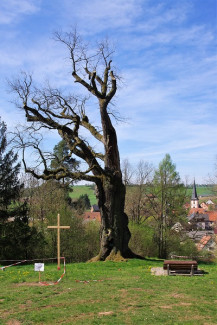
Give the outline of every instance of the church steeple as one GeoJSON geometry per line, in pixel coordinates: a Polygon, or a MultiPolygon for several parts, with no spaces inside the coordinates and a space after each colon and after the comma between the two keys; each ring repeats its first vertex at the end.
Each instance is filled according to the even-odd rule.
{"type": "Polygon", "coordinates": [[[192,193],[191,202],[191,208],[199,208],[199,200],[197,194],[196,188],[195,179],[194,180],[192,193]]]}
{"type": "Polygon", "coordinates": [[[194,180],[192,194],[192,198],[190,199],[194,200],[198,200],[198,198],[196,189],[195,178],[194,180]]]}

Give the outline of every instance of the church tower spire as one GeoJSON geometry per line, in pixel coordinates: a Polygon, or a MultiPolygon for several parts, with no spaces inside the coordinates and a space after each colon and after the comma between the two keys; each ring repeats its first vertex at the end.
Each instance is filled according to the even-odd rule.
{"type": "Polygon", "coordinates": [[[192,193],[191,202],[191,208],[199,208],[199,200],[197,194],[196,188],[195,179],[194,180],[192,193]]]}

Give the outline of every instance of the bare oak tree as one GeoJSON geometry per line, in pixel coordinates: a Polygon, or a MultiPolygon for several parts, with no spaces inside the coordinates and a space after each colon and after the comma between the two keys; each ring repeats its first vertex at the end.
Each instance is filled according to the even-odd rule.
{"type": "Polygon", "coordinates": [[[70,33],[56,33],[55,38],[67,47],[72,65],[72,73],[75,83],[80,84],[88,93],[97,99],[100,118],[100,123],[98,127],[91,122],[86,114],[85,105],[86,99],[71,95],[65,96],[59,89],[53,89],[49,86],[42,88],[33,87],[32,77],[25,74],[20,78],[11,83],[11,88],[15,91],[22,102],[21,106],[25,113],[28,124],[25,133],[29,132],[29,140],[24,140],[21,134],[17,132],[16,139],[23,151],[23,162],[26,172],[30,173],[37,178],[46,180],[53,179],[61,179],[67,177],[76,180],[84,180],[94,182],[97,188],[97,197],[101,215],[101,232],[100,236],[101,242],[100,251],[95,260],[116,259],[123,257],[135,257],[127,245],[131,236],[128,227],[128,216],[124,213],[125,197],[125,187],[122,180],[118,145],[116,131],[111,120],[112,111],[108,108],[117,90],[117,75],[112,69],[112,63],[111,56],[114,52],[109,49],[107,42],[100,43],[94,52],[89,50],[83,43],[76,32],[70,33]],[[41,139],[36,136],[37,132],[41,133],[41,129],[52,130],[57,130],[58,134],[66,143],[69,149],[69,156],[63,157],[63,161],[74,155],[86,163],[86,170],[78,170],[72,171],[67,168],[66,164],[61,164],[55,169],[50,169],[48,162],[50,155],[42,151],[40,144],[41,139]],[[28,147],[37,151],[40,161],[43,166],[43,172],[37,173],[35,168],[27,166],[25,152],[28,147]],[[97,151],[95,145],[90,144],[91,138],[101,144],[102,152],[97,151]],[[88,133],[88,137],[81,134],[84,128],[88,133]]]}
{"type": "Polygon", "coordinates": [[[146,219],[150,217],[149,208],[147,208],[147,200],[146,196],[148,195],[148,190],[152,177],[153,170],[153,166],[147,162],[141,161],[137,165],[134,173],[135,177],[133,186],[128,186],[127,188],[126,197],[125,210],[128,215],[130,219],[133,223],[141,224],[146,221],[146,219]]]}
{"type": "Polygon", "coordinates": [[[125,186],[130,185],[132,183],[132,179],[134,172],[134,171],[128,159],[126,158],[122,161],[121,166],[121,168],[123,177],[123,181],[125,186]]]}

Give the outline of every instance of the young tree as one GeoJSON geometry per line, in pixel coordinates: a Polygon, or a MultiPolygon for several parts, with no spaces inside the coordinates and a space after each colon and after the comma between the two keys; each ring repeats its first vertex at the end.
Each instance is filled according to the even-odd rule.
{"type": "Polygon", "coordinates": [[[34,194],[30,197],[28,202],[29,206],[29,215],[32,221],[34,219],[34,224],[42,228],[44,223],[47,228],[47,222],[52,220],[56,220],[57,215],[58,213],[63,214],[69,209],[70,209],[68,192],[67,188],[58,182],[53,180],[48,181],[44,182],[34,189],[34,194]]]}
{"type": "Polygon", "coordinates": [[[134,172],[134,171],[128,159],[127,158],[123,160],[121,166],[122,173],[123,177],[123,181],[125,186],[130,185],[132,183],[132,179],[134,172]]]}
{"type": "Polygon", "coordinates": [[[137,166],[135,173],[135,177],[136,176],[134,185],[127,187],[125,209],[130,219],[133,223],[140,224],[146,220],[149,215],[148,207],[146,203],[146,195],[148,192],[149,183],[152,176],[153,170],[153,166],[146,162],[140,161],[137,166]]]}
{"type": "Polygon", "coordinates": [[[164,159],[160,163],[158,168],[155,172],[153,180],[149,187],[149,192],[146,196],[150,215],[154,219],[153,225],[155,229],[155,239],[157,243],[158,247],[158,257],[162,258],[166,258],[168,254],[168,246],[171,229],[176,222],[181,220],[184,214],[183,206],[185,198],[186,192],[185,187],[182,183],[179,174],[177,173],[175,164],[173,163],[169,154],[166,154],[164,159]]]}
{"type": "Polygon", "coordinates": [[[91,122],[86,114],[85,105],[86,99],[80,100],[79,96],[65,95],[59,90],[48,87],[39,89],[32,86],[32,77],[24,74],[23,79],[16,80],[10,85],[21,101],[21,105],[29,124],[28,130],[31,130],[28,141],[24,140],[20,133],[16,136],[16,141],[20,140],[19,144],[23,150],[23,161],[26,172],[32,173],[36,178],[49,179],[60,179],[68,177],[74,180],[82,180],[94,182],[97,188],[97,195],[101,216],[100,252],[95,260],[115,259],[121,257],[133,257],[134,255],[129,248],[130,232],[128,228],[128,216],[124,213],[125,195],[125,187],[122,180],[118,145],[116,132],[110,117],[113,113],[110,109],[109,105],[116,93],[118,76],[112,69],[112,62],[111,57],[113,52],[109,48],[107,42],[100,43],[95,51],[84,45],[76,32],[66,34],[56,33],[56,39],[66,46],[69,52],[72,65],[72,76],[77,84],[81,85],[88,93],[97,99],[100,124],[98,126],[91,122]],[[47,161],[47,157],[40,147],[40,139],[36,137],[36,130],[43,129],[57,130],[60,137],[66,142],[70,157],[76,156],[86,163],[86,170],[72,171],[66,166],[59,166],[55,169],[50,169],[47,161]],[[36,173],[34,168],[28,167],[25,158],[25,150],[29,146],[37,151],[43,167],[43,173],[36,173]],[[81,133],[84,128],[88,134],[86,138],[81,133]],[[98,152],[97,147],[102,148],[103,152],[98,152]],[[90,138],[94,139],[91,145],[90,138]]]}

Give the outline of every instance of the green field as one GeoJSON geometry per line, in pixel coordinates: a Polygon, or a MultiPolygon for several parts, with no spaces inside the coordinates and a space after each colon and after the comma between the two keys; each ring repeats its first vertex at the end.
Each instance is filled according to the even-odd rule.
{"type": "MultiPolygon", "coordinates": [[[[190,277],[186,276],[153,276],[150,271],[151,267],[162,266],[162,261],[143,260],[131,260],[127,262],[108,262],[67,264],[67,273],[57,285],[45,286],[38,284],[38,273],[33,271],[33,265],[8,267],[4,272],[0,270],[0,324],[30,325],[35,324],[110,324],[114,325],[141,324],[169,324],[173,325],[194,324],[198,325],[207,324],[217,324],[217,296],[216,292],[217,284],[217,264],[201,264],[200,268],[208,273],[203,276],[190,277]]],[[[42,281],[56,281],[63,271],[57,271],[55,265],[45,265],[45,270],[42,274],[42,281]]]]}
{"type": "Polygon", "coordinates": [[[72,199],[76,199],[80,197],[82,195],[87,194],[89,198],[91,205],[96,204],[97,202],[96,197],[94,191],[94,190],[91,186],[83,185],[75,185],[77,186],[73,186],[73,191],[69,194],[72,199]]]}
{"type": "MultiPolygon", "coordinates": [[[[91,186],[83,185],[75,185],[77,186],[73,186],[73,192],[70,193],[70,197],[74,199],[80,198],[78,197],[85,194],[87,194],[90,200],[91,204],[92,205],[97,203],[96,197],[93,189],[91,186]]],[[[214,195],[213,190],[211,186],[197,186],[197,192],[198,196],[202,195],[208,197],[214,195]]],[[[189,198],[192,194],[192,188],[188,188],[187,191],[187,196],[189,196],[189,198]]]]}
{"type": "MultiPolygon", "coordinates": [[[[211,186],[196,186],[196,188],[198,196],[203,195],[201,196],[205,196],[207,197],[215,195],[216,197],[216,193],[213,192],[213,187],[211,186]]],[[[190,196],[192,195],[192,188],[187,188],[187,195],[190,196]]]]}

